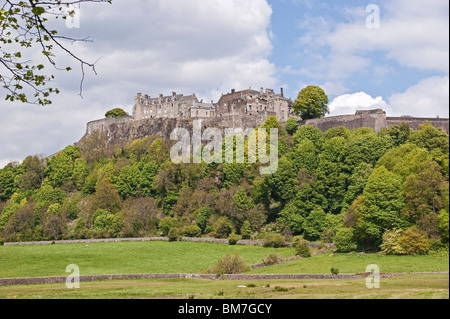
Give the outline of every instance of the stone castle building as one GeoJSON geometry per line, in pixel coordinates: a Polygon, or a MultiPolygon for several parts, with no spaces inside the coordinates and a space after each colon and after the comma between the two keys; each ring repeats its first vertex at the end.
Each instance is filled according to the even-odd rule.
{"type": "Polygon", "coordinates": [[[206,103],[198,99],[194,94],[185,96],[174,92],[169,96],[159,95],[153,98],[148,95],[137,94],[132,111],[132,115],[120,118],[105,118],[87,123],[86,134],[80,141],[97,133],[101,133],[106,144],[111,145],[126,142],[152,135],[157,135],[168,141],[171,133],[176,128],[185,128],[192,134],[193,120],[201,120],[202,128],[212,127],[220,129],[225,133],[228,128],[237,129],[252,129],[264,124],[269,116],[275,116],[282,126],[291,116],[297,118],[299,125],[311,125],[324,131],[334,127],[342,126],[351,129],[366,127],[378,132],[383,129],[404,123],[408,124],[412,130],[417,130],[421,124],[427,122],[438,128],[440,128],[448,134],[449,130],[449,118],[419,118],[407,116],[397,117],[389,117],[382,109],[358,111],[354,114],[335,116],[327,116],[323,118],[303,120],[293,113],[292,100],[285,97],[282,88],[278,94],[271,89],[261,89],[257,91],[250,88],[242,91],[231,90],[231,93],[223,94],[217,102],[206,103]]]}
{"type": "Polygon", "coordinates": [[[151,119],[155,118],[178,119],[213,118],[240,117],[263,117],[276,116],[280,122],[285,122],[289,117],[294,116],[292,109],[292,100],[285,98],[283,92],[283,87],[279,94],[275,94],[274,90],[261,88],[259,92],[250,88],[249,89],[237,92],[233,89],[231,93],[223,94],[217,103],[206,103],[198,99],[194,94],[186,96],[173,92],[169,97],[162,94],[155,98],[138,93],[135,99],[132,115],[134,120],[151,119]]]}

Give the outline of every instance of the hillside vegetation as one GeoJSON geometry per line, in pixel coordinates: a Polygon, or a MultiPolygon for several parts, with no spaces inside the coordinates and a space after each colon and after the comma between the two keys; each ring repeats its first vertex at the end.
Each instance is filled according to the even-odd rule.
{"type": "Polygon", "coordinates": [[[298,127],[290,121],[287,132],[273,117],[266,121],[265,128],[279,128],[279,157],[277,173],[270,175],[260,175],[259,164],[239,163],[225,164],[174,164],[169,159],[170,146],[157,136],[149,136],[119,148],[106,148],[98,136],[86,139],[80,147],[70,145],[49,160],[30,155],[19,165],[11,164],[0,170],[0,241],[17,241],[150,236],[168,236],[174,240],[180,236],[196,237],[207,236],[223,238],[262,239],[269,245],[280,246],[298,236],[310,241],[334,242],[339,252],[359,250],[382,250],[387,254],[422,254],[448,246],[449,234],[449,136],[444,132],[426,123],[417,131],[411,131],[407,125],[395,126],[377,133],[370,129],[349,130],[343,127],[334,128],[324,133],[311,126],[298,127]]]}

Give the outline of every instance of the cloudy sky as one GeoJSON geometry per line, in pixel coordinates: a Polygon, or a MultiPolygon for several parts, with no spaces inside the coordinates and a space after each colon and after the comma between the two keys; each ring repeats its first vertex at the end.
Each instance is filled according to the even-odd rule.
{"type": "Polygon", "coordinates": [[[85,4],[80,8],[79,27],[69,29],[63,21],[54,22],[61,34],[81,38],[88,37],[95,42],[69,45],[72,50],[89,62],[96,62],[97,75],[86,70],[82,98],[78,95],[81,75],[79,66],[62,54],[55,61],[61,66],[72,65],[72,72],[55,72],[57,86],[63,93],[53,97],[53,104],[45,107],[3,101],[7,91],[0,91],[0,168],[13,160],[22,160],[28,155],[40,154],[49,155],[77,141],[85,134],[86,122],[102,118],[107,110],[120,106],[130,113],[136,92],[155,96],[160,93],[170,95],[172,91],[185,94],[195,94],[206,101],[217,100],[222,93],[249,88],[274,88],[277,93],[282,86],[286,95],[294,99],[302,88],[308,85],[320,85],[330,98],[331,115],[352,114],[356,109],[383,108],[390,115],[434,116],[449,117],[449,0],[370,0],[366,1],[294,0],[113,0],[113,4],[85,4]]]}

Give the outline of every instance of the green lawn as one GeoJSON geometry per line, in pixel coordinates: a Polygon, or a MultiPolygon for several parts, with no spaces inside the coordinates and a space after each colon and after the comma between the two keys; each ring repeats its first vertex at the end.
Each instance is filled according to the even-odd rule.
{"type": "Polygon", "coordinates": [[[66,265],[75,264],[79,266],[81,275],[124,274],[157,273],[203,273],[225,254],[236,253],[241,254],[249,265],[259,263],[269,254],[276,252],[285,257],[294,256],[294,248],[284,248],[278,249],[255,246],[236,245],[232,246],[226,244],[193,242],[110,242],[106,243],[66,244],[30,246],[26,245],[20,246],[0,246],[0,278],[58,276],[66,276],[66,265]]]}
{"type": "Polygon", "coordinates": [[[409,272],[444,272],[449,271],[449,256],[420,255],[412,256],[397,256],[378,254],[362,254],[358,253],[338,254],[331,254],[330,250],[329,252],[308,258],[296,260],[283,264],[256,269],[251,270],[250,273],[261,274],[322,273],[330,273],[330,267],[338,268],[340,273],[358,273],[365,272],[368,265],[374,264],[378,265],[381,273],[409,272]]]}
{"type": "MultiPolygon", "coordinates": [[[[0,278],[55,276],[66,276],[66,265],[75,264],[80,266],[80,275],[128,274],[153,273],[203,273],[225,254],[236,253],[241,254],[249,265],[259,263],[270,253],[278,253],[285,257],[294,256],[294,248],[268,248],[257,246],[236,245],[232,246],[218,243],[184,242],[110,242],[108,243],[68,244],[30,246],[0,246],[0,278]]],[[[341,254],[333,254],[329,251],[323,254],[278,265],[250,270],[250,273],[280,274],[305,273],[330,273],[330,267],[338,268],[340,273],[358,273],[365,272],[367,266],[371,264],[378,264],[381,273],[402,272],[441,272],[449,270],[449,256],[388,256],[380,254],[361,254],[357,253],[341,254]]]]}

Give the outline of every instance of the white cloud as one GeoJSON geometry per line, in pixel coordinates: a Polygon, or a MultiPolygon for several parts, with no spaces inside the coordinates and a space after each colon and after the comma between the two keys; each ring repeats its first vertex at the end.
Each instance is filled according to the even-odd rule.
{"type": "Polygon", "coordinates": [[[337,97],[329,104],[330,111],[330,115],[337,115],[354,114],[356,110],[373,109],[381,108],[386,111],[388,116],[397,116],[408,115],[418,117],[433,117],[438,116],[445,118],[449,118],[449,76],[444,77],[436,76],[421,80],[416,84],[408,88],[405,92],[392,94],[387,102],[380,96],[375,98],[364,92],[360,92],[349,94],[344,94],[337,97]]]}
{"type": "Polygon", "coordinates": [[[405,92],[394,94],[390,97],[390,104],[395,113],[392,115],[406,115],[428,117],[438,116],[449,118],[449,76],[444,77],[436,76],[422,80],[415,85],[408,88],[405,92]]]}
{"type": "MultiPolygon", "coordinates": [[[[23,104],[0,101],[0,163],[11,158],[24,158],[28,155],[39,154],[49,155],[80,139],[84,133],[86,122],[100,118],[111,108],[122,107],[130,111],[136,92],[154,95],[160,93],[169,94],[173,91],[185,94],[196,93],[198,97],[206,99],[217,99],[222,92],[228,92],[231,88],[244,89],[248,87],[274,87],[278,83],[275,66],[267,59],[272,50],[270,27],[272,9],[266,0],[151,0],[147,1],[130,0],[126,1],[114,1],[112,5],[89,4],[81,7],[80,29],[64,29],[64,22],[58,25],[64,35],[80,38],[88,36],[96,42],[84,44],[74,44],[71,49],[90,62],[101,58],[96,65],[97,76],[86,70],[82,100],[78,95],[80,75],[79,66],[74,63],[72,72],[56,72],[57,85],[64,93],[53,97],[54,103],[46,108],[23,104]]],[[[60,55],[57,59],[59,67],[70,61],[60,55]]]]}
{"type": "Polygon", "coordinates": [[[301,56],[303,60],[317,63],[308,63],[303,74],[312,74],[325,78],[346,79],[356,74],[363,72],[385,77],[388,63],[394,61],[400,65],[410,68],[429,71],[448,72],[449,66],[449,2],[437,0],[418,0],[413,3],[402,0],[384,1],[380,5],[380,29],[370,29],[366,27],[366,18],[365,7],[336,7],[339,13],[351,21],[337,22],[329,19],[305,16],[300,27],[305,31],[298,40],[303,48],[301,56]],[[381,67],[384,71],[380,73],[381,67]],[[383,55],[383,59],[378,58],[383,55]]]}
{"type": "Polygon", "coordinates": [[[368,94],[364,92],[356,92],[358,93],[340,95],[333,100],[329,105],[330,111],[330,115],[340,115],[355,114],[356,110],[375,109],[381,108],[386,111],[389,109],[387,104],[382,97],[378,97],[374,98],[368,94]]]}

